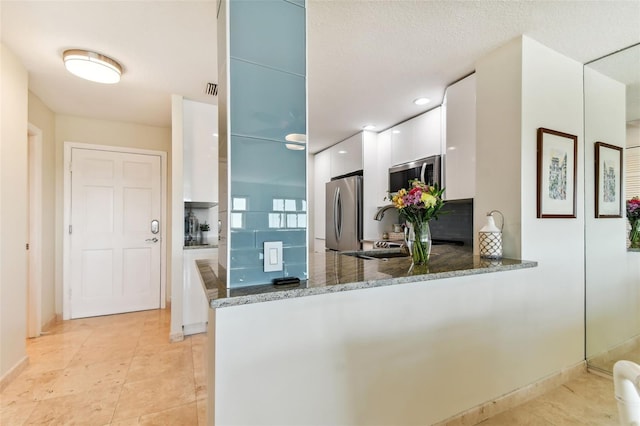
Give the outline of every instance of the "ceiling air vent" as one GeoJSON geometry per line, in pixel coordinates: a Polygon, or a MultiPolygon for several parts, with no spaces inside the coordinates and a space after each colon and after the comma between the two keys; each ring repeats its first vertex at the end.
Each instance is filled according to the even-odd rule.
{"type": "Polygon", "coordinates": [[[211,83],[207,83],[206,90],[205,89],[206,94],[214,96],[217,96],[218,92],[218,88],[217,84],[211,83]]]}

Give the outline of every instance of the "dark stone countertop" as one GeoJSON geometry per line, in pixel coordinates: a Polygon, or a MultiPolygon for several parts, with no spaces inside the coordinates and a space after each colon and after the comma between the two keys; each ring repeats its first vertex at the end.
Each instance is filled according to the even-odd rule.
{"type": "Polygon", "coordinates": [[[187,245],[183,246],[184,251],[185,250],[196,250],[201,249],[218,248],[218,244],[195,244],[191,245],[187,245]]]}
{"type": "MultiPolygon", "coordinates": [[[[410,257],[400,257],[384,259],[364,259],[336,252],[316,253],[309,253],[309,278],[295,285],[275,286],[270,284],[232,289],[226,289],[216,275],[218,266],[216,262],[206,259],[196,261],[211,307],[217,308],[322,294],[341,291],[354,290],[447,278],[536,267],[538,262],[503,258],[499,260],[484,259],[473,255],[469,249],[447,245],[433,247],[428,267],[413,268],[410,257]]],[[[378,249],[366,253],[397,253],[397,249],[384,250],[378,249]]]]}

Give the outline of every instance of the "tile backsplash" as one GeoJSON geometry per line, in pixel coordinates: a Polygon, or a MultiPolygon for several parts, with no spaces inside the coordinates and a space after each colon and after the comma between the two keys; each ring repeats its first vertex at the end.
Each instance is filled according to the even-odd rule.
{"type": "Polygon", "coordinates": [[[430,226],[431,232],[433,240],[445,240],[450,241],[463,242],[465,246],[473,247],[473,199],[457,200],[447,201],[442,209],[442,213],[437,220],[430,220],[430,226]]]}

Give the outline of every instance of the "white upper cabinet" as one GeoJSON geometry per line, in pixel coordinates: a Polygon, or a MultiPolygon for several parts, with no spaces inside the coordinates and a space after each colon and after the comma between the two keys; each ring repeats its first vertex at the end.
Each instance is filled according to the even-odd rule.
{"type": "Polygon", "coordinates": [[[444,186],[446,187],[445,196],[448,200],[473,198],[475,194],[476,148],[476,81],[475,74],[472,75],[448,87],[445,96],[445,120],[446,124],[445,133],[444,180],[444,186]]]}
{"type": "Polygon", "coordinates": [[[217,106],[198,102],[191,101],[184,99],[183,104],[183,194],[184,201],[203,202],[218,202],[218,127],[217,106]]]}
{"type": "Polygon", "coordinates": [[[441,106],[427,112],[413,119],[415,122],[414,126],[413,147],[414,159],[418,159],[441,154],[442,138],[442,121],[441,106]]]}
{"type": "Polygon", "coordinates": [[[362,154],[363,144],[363,133],[361,132],[329,148],[330,156],[331,156],[330,173],[331,177],[337,177],[363,169],[363,158],[362,154]]]}
{"type": "Polygon", "coordinates": [[[427,112],[395,126],[391,130],[391,159],[392,165],[400,164],[435,155],[441,155],[442,137],[442,124],[441,107],[437,107],[427,112]]]}
{"type": "Polygon", "coordinates": [[[414,121],[413,119],[404,122],[395,126],[391,129],[391,160],[393,165],[395,165],[411,161],[416,159],[413,152],[414,121]]]}

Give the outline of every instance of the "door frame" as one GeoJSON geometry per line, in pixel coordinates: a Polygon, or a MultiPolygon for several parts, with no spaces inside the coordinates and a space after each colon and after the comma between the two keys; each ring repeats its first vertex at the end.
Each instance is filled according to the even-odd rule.
{"type": "Polygon", "coordinates": [[[64,159],[63,166],[64,184],[63,239],[63,287],[62,300],[63,319],[67,320],[71,318],[70,306],[71,302],[70,294],[71,286],[71,238],[68,231],[71,224],[71,154],[73,148],[133,154],[155,155],[160,156],[161,164],[161,216],[160,221],[161,225],[160,252],[160,308],[164,309],[166,305],[167,240],[167,202],[169,198],[167,192],[167,152],[161,151],[103,145],[64,141],[64,159]]]}
{"type": "Polygon", "coordinates": [[[42,142],[43,134],[42,130],[28,122],[28,160],[29,216],[28,221],[29,225],[28,252],[28,300],[27,337],[39,337],[42,330],[42,240],[42,164],[42,142]]]}

